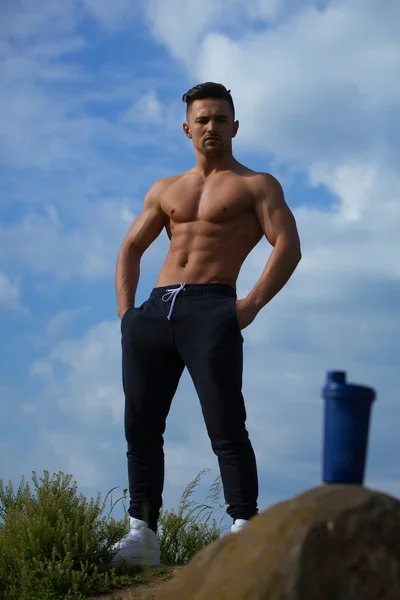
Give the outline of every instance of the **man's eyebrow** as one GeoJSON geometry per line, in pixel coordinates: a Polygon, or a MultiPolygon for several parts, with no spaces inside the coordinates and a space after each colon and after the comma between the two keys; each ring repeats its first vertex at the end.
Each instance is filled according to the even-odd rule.
{"type": "MultiPolygon", "coordinates": [[[[224,114],[218,114],[214,116],[216,117],[214,118],[221,119],[228,119],[228,116],[224,114]]],[[[196,122],[198,120],[206,118],[210,118],[210,115],[200,115],[195,118],[196,122]]]]}

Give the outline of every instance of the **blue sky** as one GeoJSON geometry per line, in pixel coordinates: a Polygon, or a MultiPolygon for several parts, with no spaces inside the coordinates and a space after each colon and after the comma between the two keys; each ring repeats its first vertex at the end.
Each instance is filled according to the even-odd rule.
{"type": "MultiPolygon", "coordinates": [[[[372,0],[346,0],[331,2],[276,0],[131,1],[85,0],[22,0],[0,7],[1,28],[0,167],[0,402],[3,416],[0,426],[0,478],[18,483],[22,475],[30,479],[32,470],[71,473],[83,493],[89,496],[127,485],[120,358],[120,338],[114,291],[114,269],[119,246],[133,219],[139,214],[145,192],[155,180],[193,166],[193,152],[180,127],[184,118],[183,92],[203,80],[220,81],[232,90],[241,127],[234,145],[235,156],[252,169],[273,173],[280,181],[298,222],[304,257],[290,283],[243,333],[245,341],[244,387],[249,431],[258,458],[261,509],[321,482],[322,390],[327,369],[345,369],[350,380],[375,387],[378,395],[373,414],[366,484],[400,496],[397,463],[399,418],[397,384],[399,359],[400,213],[399,137],[394,133],[400,116],[400,46],[397,33],[400,11],[397,2],[388,0],[383,10],[372,0]]],[[[201,499],[217,473],[217,461],[211,451],[193,385],[185,371],[167,425],[165,506],[174,506],[184,487],[203,468],[213,469],[198,492],[201,499]]],[[[144,256],[136,303],[142,303],[152,289],[169,246],[164,232],[144,256]]],[[[238,282],[238,297],[245,297],[260,276],[271,249],[264,239],[246,260],[238,282]]]]}

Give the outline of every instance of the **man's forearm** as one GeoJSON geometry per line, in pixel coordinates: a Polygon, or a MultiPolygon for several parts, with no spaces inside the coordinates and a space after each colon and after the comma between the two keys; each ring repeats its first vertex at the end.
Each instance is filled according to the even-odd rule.
{"type": "Polygon", "coordinates": [[[115,278],[115,284],[117,300],[118,314],[121,319],[128,308],[134,305],[136,291],[140,274],[140,258],[132,248],[127,248],[121,247],[118,257],[115,278]]]}
{"type": "Polygon", "coordinates": [[[257,312],[267,304],[284,286],[290,278],[301,259],[301,252],[298,245],[291,245],[287,243],[280,243],[278,242],[274,248],[268,260],[261,277],[247,296],[245,300],[246,304],[253,307],[257,312]]]}

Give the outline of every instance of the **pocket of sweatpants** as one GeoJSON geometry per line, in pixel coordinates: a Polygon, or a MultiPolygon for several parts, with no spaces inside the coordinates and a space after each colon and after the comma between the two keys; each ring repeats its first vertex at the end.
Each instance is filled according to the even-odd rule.
{"type": "Polygon", "coordinates": [[[123,327],[127,317],[129,315],[133,312],[131,311],[138,310],[133,306],[131,306],[125,311],[122,317],[120,325],[121,329],[121,331],[123,327]]]}
{"type": "Polygon", "coordinates": [[[139,306],[132,306],[127,309],[122,317],[120,325],[122,330],[123,327],[125,323],[132,319],[132,317],[136,315],[136,317],[139,313],[143,314],[144,312],[148,307],[151,303],[152,299],[150,298],[141,303],[143,304],[139,306]]]}

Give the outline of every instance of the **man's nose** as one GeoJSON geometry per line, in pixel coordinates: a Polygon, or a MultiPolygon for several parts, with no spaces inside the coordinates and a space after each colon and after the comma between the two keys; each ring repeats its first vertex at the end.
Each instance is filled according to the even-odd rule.
{"type": "Polygon", "coordinates": [[[217,129],[217,125],[216,121],[211,120],[208,122],[207,131],[210,132],[215,132],[217,129]]]}

